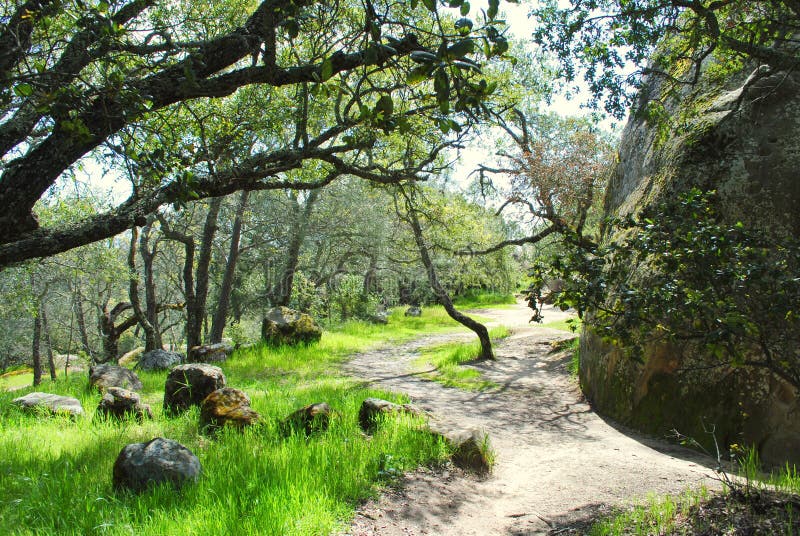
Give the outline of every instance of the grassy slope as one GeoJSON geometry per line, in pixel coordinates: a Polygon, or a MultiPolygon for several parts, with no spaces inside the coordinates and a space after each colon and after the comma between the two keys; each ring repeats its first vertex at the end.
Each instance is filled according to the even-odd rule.
{"type": "Polygon", "coordinates": [[[84,375],[46,385],[47,391],[79,397],[90,416],[75,422],[60,418],[40,418],[22,413],[9,400],[30,390],[0,394],[0,534],[326,534],[346,523],[356,502],[374,492],[375,484],[413,466],[442,459],[447,454],[442,442],[418,431],[418,422],[405,418],[389,421],[371,440],[359,433],[356,413],[362,400],[371,395],[399,401],[396,395],[357,387],[355,380],[336,377],[332,372],[346,355],[385,342],[411,339],[425,332],[456,328],[440,308],[428,307],[421,318],[406,318],[395,312],[387,327],[352,322],[324,335],[320,343],[307,348],[271,350],[261,347],[240,351],[222,365],[231,386],[246,390],[265,424],[242,434],[225,432],[212,441],[198,434],[196,408],[175,419],[162,416],[161,405],[165,373],[142,373],[144,400],[152,405],[156,419],[142,424],[116,424],[97,421],[91,417],[100,395],[86,391],[84,375]],[[111,467],[122,446],[158,436],[173,438],[189,447],[200,459],[204,469],[201,481],[178,492],[160,487],[137,496],[116,492],[111,488],[111,467]],[[341,414],[327,433],[310,438],[293,436],[283,440],[277,432],[277,423],[294,408],[317,401],[326,401],[341,414]]]}

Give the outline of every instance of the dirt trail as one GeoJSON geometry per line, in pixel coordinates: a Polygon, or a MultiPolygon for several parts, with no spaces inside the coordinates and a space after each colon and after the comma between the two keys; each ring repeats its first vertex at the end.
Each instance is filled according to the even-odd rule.
{"type": "MultiPolygon", "coordinates": [[[[551,342],[572,336],[566,332],[528,325],[530,310],[520,304],[510,309],[478,311],[483,316],[511,328],[513,334],[496,346],[497,361],[475,365],[485,377],[499,386],[483,392],[466,392],[421,379],[412,366],[420,348],[444,342],[470,339],[471,333],[433,336],[400,346],[356,355],[349,363],[346,371],[378,387],[409,394],[413,402],[454,427],[483,429],[488,433],[497,456],[493,475],[482,480],[452,470],[439,473],[422,470],[405,476],[399,489],[389,490],[378,500],[367,503],[360,509],[348,534],[355,536],[376,535],[498,535],[573,534],[564,525],[645,497],[650,493],[674,493],[703,484],[716,488],[710,459],[669,443],[645,438],[604,420],[593,412],[566,371],[567,355],[553,352],[551,342]]],[[[565,313],[552,309],[544,311],[545,322],[561,320],[565,313]]]]}

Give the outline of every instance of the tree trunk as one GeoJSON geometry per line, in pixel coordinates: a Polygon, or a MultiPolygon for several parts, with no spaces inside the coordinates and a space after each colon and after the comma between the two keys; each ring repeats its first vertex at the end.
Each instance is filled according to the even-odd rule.
{"type": "Polygon", "coordinates": [[[218,303],[213,318],[209,339],[211,343],[217,343],[221,342],[226,322],[228,308],[233,285],[236,265],[239,257],[239,246],[244,214],[247,205],[249,193],[248,191],[242,191],[240,196],[235,215],[232,231],[231,241],[222,282],[220,287],[218,303]]]}
{"type": "Polygon", "coordinates": [[[83,306],[83,298],[80,289],[75,289],[73,296],[74,296],[74,303],[76,318],[78,326],[82,349],[89,356],[90,360],[94,360],[94,356],[89,343],[88,333],[86,325],[85,316],[83,306]]]}
{"type": "Polygon", "coordinates": [[[166,238],[177,241],[183,244],[185,252],[183,271],[183,276],[186,318],[186,354],[188,358],[193,347],[199,345],[201,341],[200,337],[202,322],[195,293],[194,272],[194,262],[196,246],[194,238],[171,228],[167,220],[159,216],[162,232],[166,238]]]}
{"type": "Polygon", "coordinates": [[[488,331],[484,325],[458,311],[454,306],[446,290],[439,281],[427,246],[425,242],[421,226],[411,199],[405,192],[401,190],[406,202],[406,220],[411,228],[432,290],[451,318],[473,331],[477,335],[481,345],[481,353],[478,359],[495,359],[488,331]]]}
{"type": "Polygon", "coordinates": [[[40,303],[34,319],[32,346],[33,372],[33,386],[37,386],[41,384],[42,375],[41,356],[40,352],[41,342],[41,331],[42,325],[41,312],[42,308],[40,303]]]}
{"type": "Polygon", "coordinates": [[[202,329],[206,319],[206,307],[209,284],[209,269],[211,261],[214,237],[218,228],[218,216],[222,205],[223,197],[211,198],[204,226],[195,275],[195,324],[191,327],[193,331],[191,338],[199,344],[202,339],[202,329]]]}
{"type": "MultiPolygon", "coordinates": [[[[145,350],[148,351],[161,347],[156,344],[159,342],[160,336],[159,330],[150,322],[148,313],[142,308],[139,294],[138,279],[138,274],[135,261],[137,249],[137,243],[143,243],[143,249],[147,249],[147,241],[145,232],[142,234],[141,241],[137,227],[134,226],[131,230],[131,240],[128,257],[128,264],[130,273],[129,296],[136,317],[139,324],[145,333],[145,350]]],[[[152,263],[152,257],[149,253],[142,255],[145,260],[149,257],[152,263]]],[[[143,231],[149,232],[150,227],[149,223],[143,231]]]]}
{"type": "Polygon", "coordinates": [[[51,340],[49,327],[46,315],[46,311],[44,305],[41,308],[41,317],[42,327],[48,354],[48,365],[51,381],[56,381],[57,376],[53,350],[51,340]]]}

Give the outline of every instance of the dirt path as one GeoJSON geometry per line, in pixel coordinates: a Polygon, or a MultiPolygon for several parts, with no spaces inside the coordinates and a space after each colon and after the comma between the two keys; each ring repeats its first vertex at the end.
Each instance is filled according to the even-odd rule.
{"type": "MultiPolygon", "coordinates": [[[[437,416],[445,424],[462,428],[481,428],[488,433],[497,456],[493,475],[482,480],[452,470],[439,473],[422,470],[405,476],[399,489],[389,490],[378,500],[367,503],[359,510],[349,533],[354,536],[377,535],[501,535],[568,534],[564,524],[646,497],[649,492],[672,493],[703,484],[716,488],[710,460],[675,445],[641,437],[595,415],[566,371],[567,355],[553,352],[551,342],[572,336],[566,332],[527,325],[531,310],[519,305],[511,309],[479,311],[481,315],[512,328],[513,334],[496,347],[497,362],[476,365],[485,377],[499,386],[483,392],[466,392],[421,379],[412,364],[420,348],[452,340],[467,340],[471,334],[434,336],[396,347],[356,355],[347,367],[350,374],[370,381],[373,386],[409,394],[414,403],[437,416]]],[[[545,323],[562,319],[565,314],[555,310],[545,310],[545,323]]]]}

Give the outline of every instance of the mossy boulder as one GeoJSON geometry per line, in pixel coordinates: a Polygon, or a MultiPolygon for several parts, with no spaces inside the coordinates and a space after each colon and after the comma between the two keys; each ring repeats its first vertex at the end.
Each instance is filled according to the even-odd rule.
{"type": "Polygon", "coordinates": [[[323,332],[310,315],[293,310],[287,307],[276,307],[269,310],[262,322],[262,339],[274,346],[304,344],[309,344],[320,341],[323,332]]]}
{"type": "Polygon", "coordinates": [[[165,385],[165,391],[163,403],[165,412],[169,414],[174,414],[182,412],[192,406],[199,406],[207,396],[218,389],[225,387],[226,379],[221,368],[207,364],[187,364],[178,366],[172,369],[167,377],[165,385]]]}
{"type": "Polygon", "coordinates": [[[260,422],[260,415],[250,407],[251,402],[247,394],[238,389],[225,387],[209,394],[202,402],[200,406],[200,430],[211,434],[226,426],[242,429],[260,422]]]}
{"type": "Polygon", "coordinates": [[[373,433],[381,419],[386,415],[407,414],[419,416],[423,414],[422,410],[410,404],[397,404],[386,400],[375,398],[368,398],[363,401],[359,411],[359,424],[362,430],[368,433],[373,433]]]}
{"type": "Polygon", "coordinates": [[[142,391],[143,385],[136,373],[129,369],[115,365],[103,364],[90,367],[89,372],[89,385],[102,392],[111,387],[119,387],[125,389],[136,391],[142,391]]]}
{"type": "Polygon", "coordinates": [[[325,402],[320,402],[307,405],[294,411],[283,420],[280,427],[283,435],[288,435],[293,432],[301,432],[308,436],[314,433],[326,431],[329,427],[331,419],[335,414],[331,407],[325,402]]]}
{"type": "Polygon", "coordinates": [[[147,419],[152,419],[153,415],[149,405],[142,403],[140,395],[133,391],[117,387],[109,387],[105,391],[96,411],[97,414],[103,417],[123,420],[131,418],[141,422],[147,419]]]}

